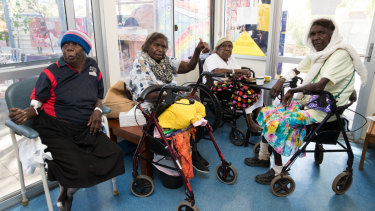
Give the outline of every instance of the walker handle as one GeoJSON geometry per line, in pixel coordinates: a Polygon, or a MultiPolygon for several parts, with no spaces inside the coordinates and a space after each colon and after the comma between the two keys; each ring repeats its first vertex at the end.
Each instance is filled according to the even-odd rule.
{"type": "Polygon", "coordinates": [[[159,95],[163,93],[165,91],[169,90],[173,92],[177,92],[181,91],[186,92],[190,90],[192,88],[183,86],[164,85],[155,85],[147,88],[142,92],[140,96],[137,100],[138,102],[142,103],[148,94],[152,92],[160,91],[160,93],[159,95]]]}

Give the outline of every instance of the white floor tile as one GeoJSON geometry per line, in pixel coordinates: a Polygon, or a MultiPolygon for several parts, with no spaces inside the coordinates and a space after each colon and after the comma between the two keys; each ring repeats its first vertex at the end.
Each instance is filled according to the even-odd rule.
{"type": "Polygon", "coordinates": [[[3,179],[13,175],[8,169],[9,168],[6,168],[5,164],[4,166],[2,162],[0,162],[0,181],[3,180],[3,179]]]}
{"type": "Polygon", "coordinates": [[[18,174],[18,166],[16,157],[14,155],[14,157],[7,159],[2,160],[0,161],[7,169],[12,175],[17,174],[18,174]]]}
{"type": "Polygon", "coordinates": [[[20,189],[20,184],[18,179],[14,176],[11,175],[0,179],[0,198],[13,192],[19,189],[20,189]]]}

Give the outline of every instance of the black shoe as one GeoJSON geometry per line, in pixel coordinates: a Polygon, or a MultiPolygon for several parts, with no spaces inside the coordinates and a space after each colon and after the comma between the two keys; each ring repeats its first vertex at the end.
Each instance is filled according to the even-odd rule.
{"type": "Polygon", "coordinates": [[[245,158],[244,163],[249,166],[256,167],[263,167],[267,168],[270,167],[270,159],[266,160],[262,160],[258,159],[258,156],[250,158],[245,158]]]}
{"type": "Polygon", "coordinates": [[[195,169],[200,172],[205,173],[209,173],[209,168],[206,166],[204,164],[198,156],[196,152],[195,154],[193,151],[192,156],[192,162],[194,169],[195,169]]]}
{"type": "Polygon", "coordinates": [[[255,131],[257,132],[250,131],[251,136],[261,136],[262,135],[262,131],[255,131]]]}
{"type": "Polygon", "coordinates": [[[257,182],[261,184],[268,185],[270,184],[272,180],[276,177],[275,172],[272,167],[271,169],[266,172],[266,173],[258,175],[256,175],[255,180],[257,182]]]}
{"type": "Polygon", "coordinates": [[[209,163],[206,159],[203,158],[199,152],[198,150],[197,152],[198,160],[200,160],[200,161],[204,166],[209,167],[210,164],[209,163]]]}

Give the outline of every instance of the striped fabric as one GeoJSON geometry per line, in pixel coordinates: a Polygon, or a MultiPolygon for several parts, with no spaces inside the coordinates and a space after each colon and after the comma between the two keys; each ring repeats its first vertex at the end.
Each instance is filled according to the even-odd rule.
{"type": "Polygon", "coordinates": [[[224,37],[220,39],[219,39],[216,44],[214,48],[215,49],[216,49],[222,44],[225,42],[231,42],[232,44],[232,42],[229,38],[225,37],[224,37]]]}
{"type": "Polygon", "coordinates": [[[65,42],[73,42],[79,44],[84,50],[88,55],[92,47],[92,45],[91,41],[89,37],[85,32],[78,30],[68,30],[64,35],[61,41],[61,48],[65,42]]]}

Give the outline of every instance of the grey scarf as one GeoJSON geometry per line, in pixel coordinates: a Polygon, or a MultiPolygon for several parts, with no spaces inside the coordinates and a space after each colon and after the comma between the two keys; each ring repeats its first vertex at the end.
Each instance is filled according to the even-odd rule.
{"type": "Polygon", "coordinates": [[[152,71],[158,80],[160,80],[164,82],[165,83],[170,83],[173,79],[173,70],[168,57],[166,56],[158,63],[152,58],[147,54],[149,53],[142,52],[141,55],[150,66],[152,71]]]}

